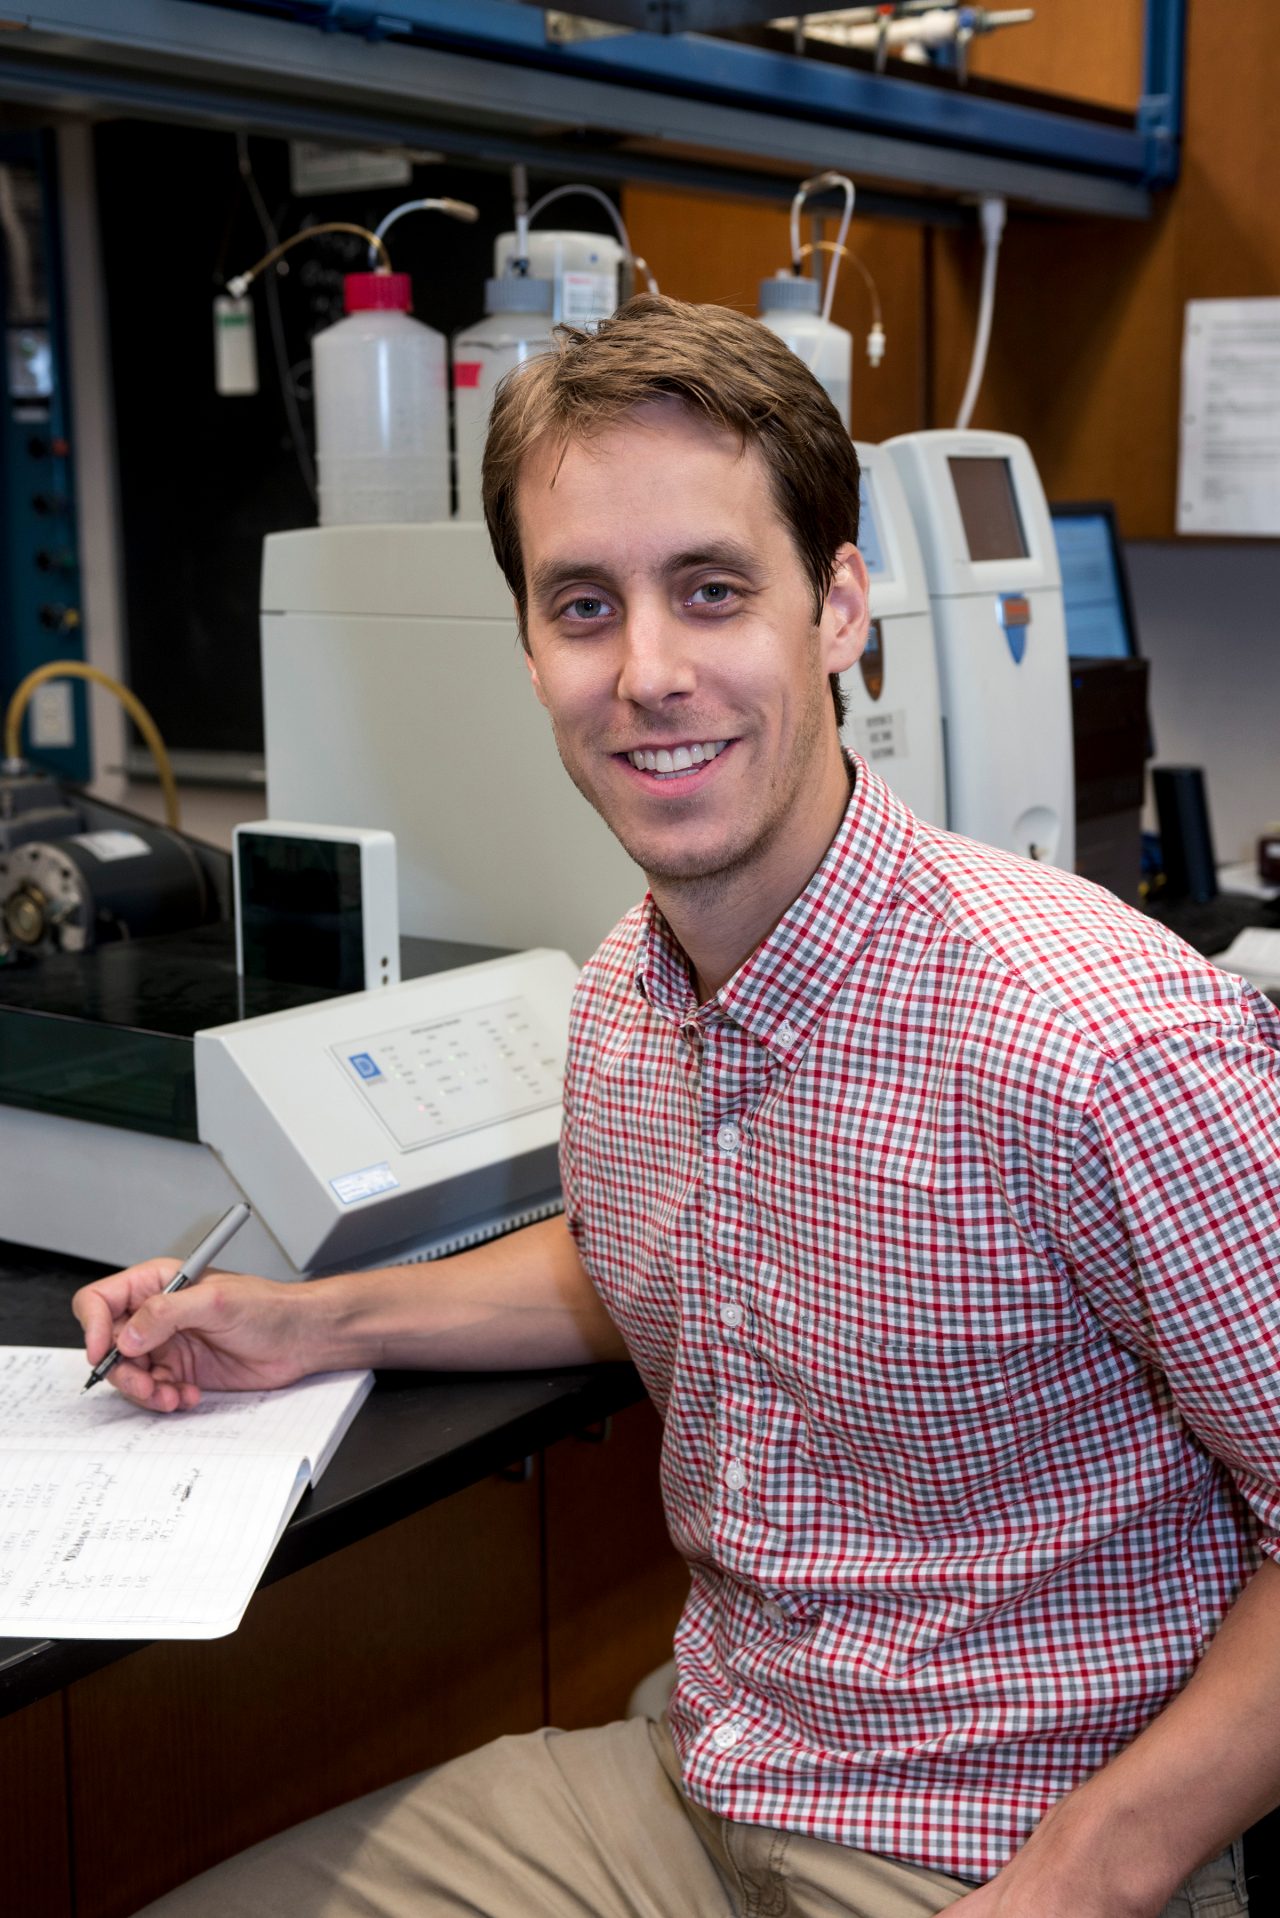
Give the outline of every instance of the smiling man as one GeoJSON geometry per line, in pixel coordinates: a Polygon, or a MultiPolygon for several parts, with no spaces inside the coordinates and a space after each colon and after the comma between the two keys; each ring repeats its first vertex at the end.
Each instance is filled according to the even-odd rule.
{"type": "Polygon", "coordinates": [[[486,454],[485,511],[565,769],[645,871],[651,890],[584,969],[573,1009],[562,1146],[566,1215],[422,1273],[409,1267],[285,1288],[233,1277],[160,1298],[172,1261],[149,1261],[77,1295],[91,1362],[119,1336],[118,1389],[166,1413],[210,1390],[352,1365],[541,1366],[631,1354],[665,1418],[663,1490],[671,1532],[692,1570],[665,1717],[503,1741],[271,1841],[162,1902],[165,1915],[469,1913],[501,1918],[908,1917],[952,1908],[964,1918],[1236,1918],[1246,1907],[1237,1835],[1280,1797],[1280,1195],[1280,1020],[1267,1002],[1089,884],[924,826],[839,742],[839,675],[856,661],[868,628],[854,452],[822,390],[774,336],[736,314],[645,297],[518,372],[499,393],[486,454]]]}

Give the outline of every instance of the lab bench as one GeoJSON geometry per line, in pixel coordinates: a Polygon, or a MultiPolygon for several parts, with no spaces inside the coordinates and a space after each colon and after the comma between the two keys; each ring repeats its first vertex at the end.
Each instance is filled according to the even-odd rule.
{"type": "MultiPolygon", "coordinates": [[[[239,1629],[226,1639],[142,1644],[0,1640],[0,1856],[5,1857],[5,1910],[30,1918],[124,1918],[174,1884],[280,1828],[508,1731],[591,1724],[620,1714],[635,1682],[667,1657],[688,1574],[665,1536],[658,1486],[659,1425],[629,1365],[491,1377],[383,1373],[318,1486],[304,1496],[239,1629]]],[[[0,1243],[0,1344],[75,1344],[71,1293],[103,1268],[0,1243]]]]}

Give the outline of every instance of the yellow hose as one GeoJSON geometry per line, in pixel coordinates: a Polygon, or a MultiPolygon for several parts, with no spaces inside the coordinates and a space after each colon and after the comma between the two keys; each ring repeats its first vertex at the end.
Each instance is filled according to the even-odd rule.
{"type": "Polygon", "coordinates": [[[35,669],[22,680],[9,701],[4,720],[4,751],[7,759],[18,760],[21,756],[21,726],[28,704],[39,686],[49,680],[62,677],[80,678],[105,687],[118,698],[136,724],[153,756],[164,796],[167,825],[177,830],[180,823],[180,806],[177,786],[169,756],[156,724],[143,704],[130,689],[99,668],[81,661],[65,660],[49,662],[35,669]]]}

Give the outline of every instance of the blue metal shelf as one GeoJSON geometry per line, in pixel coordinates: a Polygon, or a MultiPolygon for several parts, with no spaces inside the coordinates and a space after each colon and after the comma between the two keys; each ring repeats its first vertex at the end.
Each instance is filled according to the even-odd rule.
{"type": "Polygon", "coordinates": [[[780,181],[820,167],[839,166],[870,186],[953,201],[986,193],[1063,211],[1140,218],[1150,210],[1150,190],[1177,177],[1185,0],[1148,0],[1144,100],[1131,125],[1072,111],[1067,101],[1034,105],[700,35],[623,33],[561,45],[547,42],[541,9],[506,0],[67,0],[28,7],[18,31],[0,35],[0,97],[64,106],[69,95],[95,105],[327,136],[438,144],[444,150],[497,162],[533,152],[580,160],[583,144],[613,144],[615,163],[634,158],[633,177],[645,177],[647,161],[696,185],[709,172],[773,165],[780,181]]]}
{"type": "Polygon", "coordinates": [[[397,0],[389,6],[377,0],[199,0],[203,4],[253,11],[370,39],[405,39],[543,67],[648,86],[666,93],[729,103],[783,116],[822,120],[910,138],[1068,165],[1150,185],[1176,178],[1185,0],[1147,0],[1144,97],[1132,128],[1110,127],[1061,107],[1032,108],[929,86],[899,75],[883,75],[691,34],[630,33],[554,46],[546,38],[541,9],[507,0],[397,0]]]}

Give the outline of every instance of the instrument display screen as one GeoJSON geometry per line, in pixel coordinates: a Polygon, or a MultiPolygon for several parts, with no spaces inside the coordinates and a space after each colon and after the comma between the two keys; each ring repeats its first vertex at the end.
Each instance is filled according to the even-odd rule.
{"type": "Polygon", "coordinates": [[[951,455],[948,460],[971,562],[1024,559],[1030,556],[1015,492],[1010,461],[1003,457],[951,455]]]}

